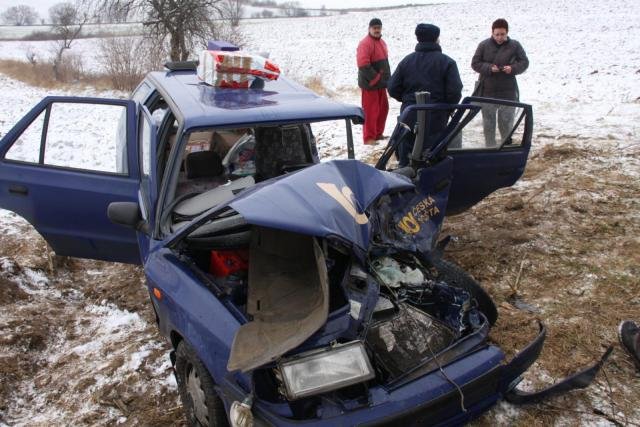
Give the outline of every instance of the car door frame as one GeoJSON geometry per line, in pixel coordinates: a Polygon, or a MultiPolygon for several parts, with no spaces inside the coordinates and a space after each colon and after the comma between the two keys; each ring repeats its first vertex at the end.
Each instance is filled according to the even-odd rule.
{"type": "Polygon", "coordinates": [[[404,123],[409,115],[416,111],[422,111],[449,110],[453,112],[451,119],[441,136],[431,147],[423,151],[423,159],[414,168],[424,167],[448,156],[454,159],[449,198],[447,204],[446,215],[453,215],[466,211],[497,189],[513,185],[523,175],[531,145],[533,122],[532,106],[514,101],[475,97],[467,97],[459,104],[418,104],[407,107],[400,116],[396,127],[383,154],[376,164],[376,168],[385,170],[392,153],[404,139],[415,137],[410,128],[404,123]],[[523,141],[521,145],[507,145],[503,143],[495,148],[484,147],[473,149],[450,150],[449,147],[462,130],[480,111],[479,103],[488,103],[508,106],[523,109],[520,115],[514,122],[514,131],[524,121],[523,141]]]}
{"type": "Polygon", "coordinates": [[[447,209],[447,215],[453,215],[464,212],[498,189],[512,186],[520,179],[524,172],[527,162],[532,140],[533,128],[533,110],[531,105],[516,101],[477,97],[468,97],[461,101],[463,105],[491,104],[523,109],[519,116],[515,117],[511,135],[524,121],[524,126],[521,145],[507,145],[505,140],[495,147],[485,147],[474,149],[468,149],[450,150],[450,144],[457,134],[451,135],[445,143],[435,145],[432,156],[436,156],[443,152],[454,159],[453,174],[447,209]]]}
{"type": "Polygon", "coordinates": [[[148,256],[152,239],[157,236],[153,235],[157,218],[158,179],[157,172],[157,151],[158,137],[157,133],[158,127],[155,123],[151,113],[146,105],[140,103],[138,110],[137,148],[139,155],[138,161],[140,174],[140,184],[138,194],[138,200],[142,219],[149,224],[148,231],[149,235],[141,231],[137,232],[141,258],[144,263],[148,256]],[[144,125],[145,120],[149,125],[149,173],[145,176],[144,165],[144,158],[145,154],[142,149],[144,125]]]}
{"type": "Polygon", "coordinates": [[[140,179],[136,141],[137,123],[137,108],[134,100],[64,96],[47,96],[28,112],[5,136],[0,142],[0,207],[16,212],[32,224],[58,254],[62,255],[140,264],[140,256],[135,232],[110,222],[107,216],[107,206],[113,201],[138,201],[138,191],[140,179]],[[126,173],[115,173],[45,164],[44,154],[46,147],[51,108],[56,103],[124,106],[126,113],[126,173]],[[6,155],[23,133],[43,113],[45,114],[40,141],[38,163],[8,159],[6,155]]]}

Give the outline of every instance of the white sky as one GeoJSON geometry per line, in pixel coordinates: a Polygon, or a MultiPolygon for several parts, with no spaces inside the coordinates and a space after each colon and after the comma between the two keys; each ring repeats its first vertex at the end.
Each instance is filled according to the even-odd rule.
{"type": "MultiPolygon", "coordinates": [[[[329,8],[347,8],[374,7],[396,5],[411,3],[416,4],[442,3],[442,0],[347,0],[297,0],[303,7],[314,8],[319,8],[323,5],[329,8]]],[[[51,6],[64,0],[0,0],[0,12],[9,7],[21,4],[26,4],[33,7],[37,10],[41,17],[48,17],[48,10],[51,6]]]]}

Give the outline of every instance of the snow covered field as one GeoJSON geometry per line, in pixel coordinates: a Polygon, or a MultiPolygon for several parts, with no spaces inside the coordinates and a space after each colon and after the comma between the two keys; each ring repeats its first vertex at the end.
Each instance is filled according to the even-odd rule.
{"type": "MultiPolygon", "coordinates": [[[[636,232],[640,229],[638,179],[640,172],[640,2],[634,1],[516,1],[509,2],[469,1],[379,12],[393,67],[416,45],[413,31],[417,22],[432,22],[440,26],[443,51],[457,61],[465,87],[463,94],[470,95],[476,77],[469,65],[477,43],[488,36],[492,19],[505,16],[511,26],[510,36],[522,42],[532,65],[519,79],[522,102],[534,104],[534,151],[526,177],[515,187],[497,196],[494,209],[486,204],[469,214],[451,220],[453,235],[475,235],[464,240],[477,251],[470,257],[454,243],[454,256],[503,301],[509,287],[505,278],[526,259],[514,249],[527,226],[534,227],[524,249],[540,254],[531,264],[531,294],[523,294],[534,301],[556,337],[566,330],[588,334],[592,328],[600,340],[589,341],[597,348],[578,352],[576,364],[583,364],[600,351],[598,344],[615,339],[614,325],[623,313],[640,313],[639,254],[632,249],[640,247],[636,232]],[[536,270],[574,256],[582,261],[577,271],[554,271],[555,275],[580,281],[580,286],[559,294],[549,294],[549,276],[532,276],[536,270]],[[601,221],[602,209],[615,219],[602,234],[585,235],[584,253],[565,242],[573,236],[579,241],[584,227],[601,221]],[[626,304],[608,308],[604,303],[590,301],[598,292],[597,285],[621,282],[614,290],[626,304]],[[566,297],[577,301],[570,315],[556,311],[566,297]],[[575,184],[541,193],[552,179],[575,184]],[[473,247],[488,235],[504,246],[473,247]],[[519,196],[524,198],[524,213],[512,207],[519,196]],[[582,319],[609,319],[603,323],[584,326],[582,319]],[[478,266],[478,250],[490,260],[478,266]],[[500,229],[510,230],[509,237],[501,241],[500,229]],[[558,216],[566,203],[571,215],[558,216]],[[500,222],[507,210],[513,221],[500,222]],[[614,278],[605,270],[607,265],[616,273],[614,278]],[[587,187],[600,178],[605,183],[587,187]],[[556,233],[566,240],[552,240],[556,233]]],[[[119,265],[73,260],[50,271],[44,243],[26,223],[9,212],[0,211],[0,286],[12,290],[11,301],[0,291],[0,362],[16,369],[0,371],[0,396],[13,396],[10,401],[0,401],[0,425],[112,425],[163,425],[182,422],[174,385],[167,369],[166,347],[155,332],[139,271],[119,265]]],[[[370,13],[354,13],[339,16],[247,22],[242,24],[250,49],[268,52],[287,74],[302,82],[319,77],[329,93],[337,99],[358,104],[360,95],[356,87],[355,47],[365,33],[370,13]]],[[[557,425],[608,425],[614,422],[590,411],[591,406],[605,411],[615,422],[640,425],[640,413],[637,407],[640,379],[618,348],[608,379],[580,398],[553,402],[568,409],[551,419],[557,425]]],[[[1,76],[0,137],[46,94],[121,97],[127,94],[114,93],[46,91],[1,76]]],[[[480,422],[484,425],[529,424],[557,409],[542,406],[522,410],[502,403],[480,422]]],[[[0,42],[0,58],[24,59],[24,51],[30,47],[46,58],[49,42],[0,42]]],[[[344,151],[343,129],[324,129],[323,152],[332,156],[344,151]]],[[[83,39],[73,46],[89,67],[96,67],[97,40],[83,39]]],[[[537,365],[535,383],[550,381],[564,366],[550,373],[537,365]]],[[[391,132],[400,105],[392,100],[386,134],[391,132]]],[[[357,155],[369,157],[377,150],[357,144],[357,155]]],[[[571,351],[573,341],[559,345],[566,353],[551,351],[557,359],[571,351]]],[[[501,316],[514,321],[511,305],[501,306],[501,316]]],[[[100,162],[88,152],[80,161],[93,165],[100,162]]],[[[99,116],[77,117],[78,123],[97,121],[99,116]]],[[[356,126],[356,143],[362,138],[356,126]]]]}

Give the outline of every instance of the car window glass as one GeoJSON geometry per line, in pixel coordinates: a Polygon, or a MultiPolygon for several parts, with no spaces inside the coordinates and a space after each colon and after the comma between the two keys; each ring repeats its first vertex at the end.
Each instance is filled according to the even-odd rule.
{"type": "Polygon", "coordinates": [[[118,121],[116,133],[116,170],[121,171],[124,173],[128,170],[127,159],[127,110],[123,108],[118,121]]]}
{"type": "Polygon", "coordinates": [[[448,151],[473,150],[498,150],[501,146],[505,148],[521,146],[523,141],[525,123],[524,119],[520,120],[523,112],[522,108],[496,104],[486,103],[473,103],[482,107],[481,112],[476,115],[462,130],[453,140],[448,147],[448,151]]]}
{"type": "Polygon", "coordinates": [[[121,161],[118,151],[126,147],[126,141],[118,141],[126,136],[118,131],[120,119],[127,107],[118,105],[60,103],[56,103],[51,105],[51,112],[47,132],[45,149],[44,164],[49,165],[103,172],[127,174],[126,162],[121,161]],[[75,120],[79,117],[91,118],[91,120],[75,120]]]}
{"type": "Polygon", "coordinates": [[[148,176],[150,172],[150,151],[151,133],[151,129],[148,120],[143,116],[140,137],[140,149],[142,164],[142,173],[144,176],[148,176]]]}
{"type": "Polygon", "coordinates": [[[131,99],[139,103],[142,103],[147,97],[147,96],[151,91],[151,86],[145,82],[143,82],[138,87],[133,93],[131,97],[131,99]]]}
{"type": "Polygon", "coordinates": [[[38,163],[45,114],[44,110],[25,130],[16,140],[8,151],[5,157],[6,159],[33,163],[38,163]]]}

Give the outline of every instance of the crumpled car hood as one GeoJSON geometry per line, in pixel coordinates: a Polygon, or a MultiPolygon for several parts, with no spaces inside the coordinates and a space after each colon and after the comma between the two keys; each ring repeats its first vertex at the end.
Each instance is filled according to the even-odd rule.
{"type": "Polygon", "coordinates": [[[309,167],[275,181],[268,181],[245,191],[228,204],[250,224],[314,236],[337,235],[366,251],[371,233],[371,223],[364,213],[367,208],[383,194],[396,191],[413,188],[413,184],[406,177],[378,170],[357,160],[336,160],[309,167]]]}

